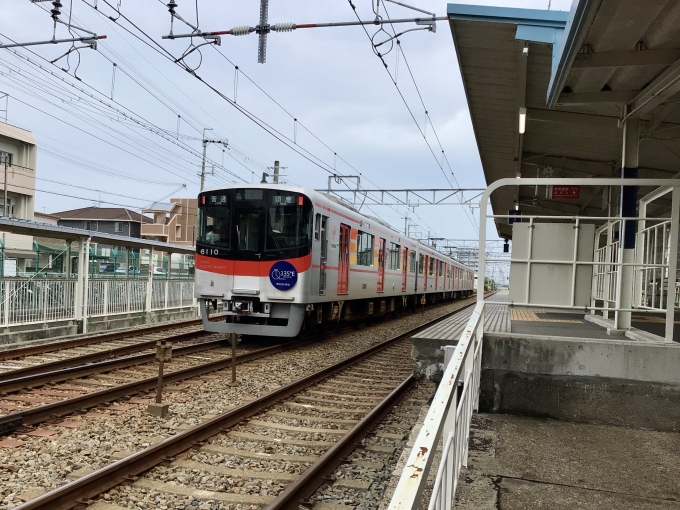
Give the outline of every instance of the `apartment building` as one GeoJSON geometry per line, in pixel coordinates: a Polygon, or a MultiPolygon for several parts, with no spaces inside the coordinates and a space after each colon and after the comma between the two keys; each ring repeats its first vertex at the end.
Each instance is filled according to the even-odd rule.
{"type": "Polygon", "coordinates": [[[185,246],[194,246],[196,237],[197,211],[197,198],[172,198],[169,203],[156,202],[147,208],[143,209],[143,213],[153,215],[153,222],[142,224],[141,233],[143,237],[185,246]]]}
{"type": "MultiPolygon", "coordinates": [[[[0,215],[29,220],[34,218],[36,163],[37,149],[36,142],[31,132],[9,124],[0,122],[0,187],[0,215]]],[[[35,260],[32,237],[3,232],[2,239],[3,268],[10,265],[13,271],[25,271],[27,266],[35,260]]]]}

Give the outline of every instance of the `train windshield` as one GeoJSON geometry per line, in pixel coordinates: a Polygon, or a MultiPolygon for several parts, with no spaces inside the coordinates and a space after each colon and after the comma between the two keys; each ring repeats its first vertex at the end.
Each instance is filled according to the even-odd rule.
{"type": "Polygon", "coordinates": [[[199,198],[199,236],[196,243],[224,249],[209,252],[220,257],[238,260],[260,260],[298,257],[308,254],[311,248],[312,222],[312,205],[310,199],[296,192],[271,189],[256,188],[254,189],[232,189],[201,194],[199,198]]]}
{"type": "Polygon", "coordinates": [[[221,193],[210,194],[202,196],[202,203],[199,209],[199,233],[197,241],[207,244],[228,249],[230,238],[229,232],[230,218],[230,203],[229,196],[223,192],[221,193]]]}

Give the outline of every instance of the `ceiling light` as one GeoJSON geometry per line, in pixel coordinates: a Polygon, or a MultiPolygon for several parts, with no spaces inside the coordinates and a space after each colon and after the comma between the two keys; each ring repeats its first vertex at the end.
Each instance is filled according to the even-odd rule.
{"type": "Polygon", "coordinates": [[[520,135],[525,133],[526,125],[526,121],[527,111],[525,107],[520,107],[519,110],[519,131],[520,135]]]}
{"type": "Polygon", "coordinates": [[[525,46],[522,51],[522,55],[525,57],[528,56],[529,48],[528,46],[525,46]]]}
{"type": "Polygon", "coordinates": [[[516,201],[515,206],[515,211],[518,211],[519,209],[519,205],[516,201]]]}

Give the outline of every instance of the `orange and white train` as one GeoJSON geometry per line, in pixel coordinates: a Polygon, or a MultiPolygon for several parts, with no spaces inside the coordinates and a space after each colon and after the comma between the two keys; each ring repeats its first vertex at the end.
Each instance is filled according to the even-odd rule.
{"type": "Polygon", "coordinates": [[[278,184],[261,184],[210,189],[198,196],[198,233],[196,247],[195,295],[199,302],[205,331],[281,337],[294,337],[304,328],[325,323],[360,319],[370,316],[377,316],[418,305],[472,295],[475,275],[470,268],[396,231],[379,219],[365,215],[329,196],[310,189],[278,184]],[[222,303],[227,321],[213,322],[208,320],[209,305],[216,309],[218,301],[222,303]]]}

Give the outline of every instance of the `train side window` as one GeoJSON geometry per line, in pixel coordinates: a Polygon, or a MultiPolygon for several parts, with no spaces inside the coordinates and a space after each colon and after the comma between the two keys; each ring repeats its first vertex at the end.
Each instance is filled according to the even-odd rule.
{"type": "Polygon", "coordinates": [[[415,273],[416,271],[416,254],[412,249],[410,252],[410,267],[409,272],[411,273],[415,273]]]}
{"type": "Polygon", "coordinates": [[[443,276],[443,271],[444,263],[440,261],[438,261],[439,268],[438,269],[438,274],[440,277],[443,276]]]}
{"type": "Polygon", "coordinates": [[[321,215],[317,213],[315,216],[314,231],[314,240],[319,242],[320,238],[321,216],[321,215]]]}
{"type": "Polygon", "coordinates": [[[431,276],[435,275],[434,274],[434,264],[435,260],[434,258],[430,258],[429,263],[429,269],[428,274],[431,276]]]}
{"type": "Polygon", "coordinates": [[[401,249],[400,245],[394,243],[390,243],[388,265],[388,269],[393,269],[397,270],[400,269],[400,249],[401,249]]]}
{"type": "Polygon", "coordinates": [[[424,275],[424,255],[421,253],[419,256],[418,273],[422,275],[423,273],[424,275]]]}
{"type": "Polygon", "coordinates": [[[357,265],[368,266],[373,266],[374,262],[374,236],[370,234],[360,231],[358,231],[357,242],[357,265]]]}

